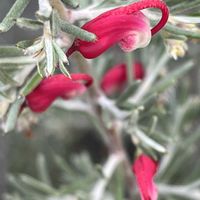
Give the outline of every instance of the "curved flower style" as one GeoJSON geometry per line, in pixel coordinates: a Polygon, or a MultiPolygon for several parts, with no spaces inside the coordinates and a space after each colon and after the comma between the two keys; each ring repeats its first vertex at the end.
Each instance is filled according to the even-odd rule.
{"type": "MultiPolygon", "coordinates": [[[[127,75],[126,64],[122,63],[123,64],[118,64],[113,67],[106,72],[101,81],[101,87],[104,92],[108,95],[112,94],[122,89],[126,83],[127,81],[127,75]]],[[[145,75],[145,72],[142,63],[138,62],[135,62],[133,65],[132,72],[133,76],[136,80],[143,79],[145,75]]]]}
{"type": "Polygon", "coordinates": [[[141,1],[133,3],[127,6],[120,7],[106,12],[93,19],[82,26],[82,29],[86,30],[95,34],[97,37],[95,41],[91,42],[84,41],[76,38],[73,44],[66,54],[69,56],[75,51],[79,51],[85,58],[94,58],[100,55],[113,45],[118,43],[122,50],[126,52],[129,52],[138,48],[144,47],[148,45],[150,41],[152,35],[158,32],[167,22],[169,13],[166,5],[163,1],[159,0],[141,0],[141,1]],[[151,30],[149,20],[140,10],[147,8],[159,8],[162,12],[162,17],[158,24],[151,30]]]}
{"type": "Polygon", "coordinates": [[[155,183],[153,182],[153,178],[156,172],[157,172],[158,164],[158,163],[148,156],[143,154],[142,153],[136,160],[133,165],[133,171],[136,177],[137,184],[139,188],[140,194],[142,200],[157,200],[158,193],[157,190],[155,183]]]}
{"type": "Polygon", "coordinates": [[[86,74],[71,74],[71,79],[62,74],[59,74],[43,79],[40,83],[30,94],[26,96],[26,105],[34,112],[44,112],[53,102],[56,98],[60,97],[64,99],[69,99],[85,92],[86,89],[91,85],[93,81],[92,77],[86,74]]]}

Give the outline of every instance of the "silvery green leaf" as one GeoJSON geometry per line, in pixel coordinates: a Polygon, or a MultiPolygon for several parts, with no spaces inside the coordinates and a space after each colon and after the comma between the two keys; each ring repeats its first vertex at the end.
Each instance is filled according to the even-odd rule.
{"type": "Polygon", "coordinates": [[[6,84],[17,85],[17,83],[5,70],[1,69],[0,72],[0,82],[1,82],[6,85],[6,84]]]}
{"type": "Polygon", "coordinates": [[[149,90],[149,94],[154,93],[162,92],[164,90],[168,87],[174,84],[177,80],[178,79],[191,69],[194,65],[193,66],[193,62],[190,61],[186,63],[182,66],[173,71],[166,76],[164,77],[166,78],[162,79],[149,90]]]}
{"type": "Polygon", "coordinates": [[[45,76],[44,67],[39,64],[41,63],[37,63],[37,71],[40,76],[40,77],[44,77],[45,76]]]}
{"type": "Polygon", "coordinates": [[[22,69],[27,66],[26,64],[22,65],[24,64],[0,64],[0,69],[2,69],[8,72],[12,72],[16,70],[22,69]]]}
{"type": "Polygon", "coordinates": [[[39,193],[38,193],[31,188],[25,184],[20,180],[20,177],[9,174],[8,176],[8,180],[11,185],[18,191],[22,194],[23,194],[23,197],[21,197],[21,196],[16,199],[16,195],[15,194],[14,198],[10,199],[11,200],[15,199],[16,200],[23,200],[28,198],[30,200],[37,200],[34,197],[36,197],[38,199],[42,199],[45,197],[43,196],[39,193]],[[31,198],[29,197],[33,197],[34,198],[31,198]]]}
{"type": "Polygon", "coordinates": [[[135,129],[134,130],[135,136],[138,137],[138,138],[141,142],[146,144],[148,146],[157,151],[161,153],[166,153],[166,148],[161,145],[149,137],[139,129],[137,128],[135,129]]]}
{"type": "Polygon", "coordinates": [[[16,0],[12,7],[11,8],[6,16],[0,24],[0,32],[5,32],[7,31],[14,25],[17,18],[20,17],[24,10],[27,6],[29,4],[30,0],[16,0]]]}
{"type": "Polygon", "coordinates": [[[187,122],[190,122],[194,120],[199,118],[200,114],[200,98],[198,97],[194,97],[190,99],[182,106],[182,116],[181,120],[180,124],[181,123],[180,127],[185,127],[183,126],[189,123],[187,122]]]}
{"type": "Polygon", "coordinates": [[[45,37],[44,40],[45,47],[46,59],[47,64],[46,69],[47,76],[52,74],[53,73],[55,69],[54,64],[54,51],[52,41],[50,38],[51,37],[45,37]]]}
{"type": "Polygon", "coordinates": [[[21,97],[17,99],[11,106],[8,112],[6,121],[5,125],[4,130],[6,133],[13,130],[15,127],[17,120],[21,107],[22,103],[23,105],[24,99],[25,98],[21,98],[21,97]]]}
{"type": "Polygon", "coordinates": [[[57,45],[55,41],[53,41],[53,46],[55,50],[55,51],[58,55],[58,58],[63,62],[68,64],[69,66],[69,62],[68,59],[66,55],[61,48],[57,45]]]}
{"type": "Polygon", "coordinates": [[[20,179],[25,185],[29,186],[39,192],[41,192],[45,194],[54,195],[56,195],[57,194],[55,189],[50,186],[49,185],[38,180],[30,176],[26,175],[20,175],[20,179]]]}
{"type": "Polygon", "coordinates": [[[53,10],[51,20],[51,25],[52,33],[53,37],[57,37],[58,34],[60,29],[59,24],[59,19],[58,14],[56,10],[53,10]]]}
{"type": "Polygon", "coordinates": [[[42,39],[40,40],[35,41],[32,45],[25,49],[25,54],[30,55],[38,54],[36,53],[42,51],[42,50],[44,47],[44,40],[42,39]]]}
{"type": "Polygon", "coordinates": [[[182,16],[178,15],[180,16],[173,16],[174,19],[179,22],[186,23],[192,23],[199,24],[200,22],[200,17],[198,16],[182,16]]]}
{"type": "Polygon", "coordinates": [[[37,162],[38,173],[40,177],[41,181],[49,185],[51,185],[51,181],[49,175],[47,161],[44,155],[40,153],[37,157],[36,163],[37,162]]]}
{"type": "Polygon", "coordinates": [[[96,40],[96,35],[83,29],[82,29],[79,27],[61,19],[59,19],[59,23],[60,23],[61,30],[65,32],[73,35],[85,41],[89,41],[91,42],[96,40]]]}
{"type": "Polygon", "coordinates": [[[22,50],[21,50],[18,48],[14,46],[0,46],[0,58],[11,57],[23,56],[24,55],[22,50]]]}
{"type": "Polygon", "coordinates": [[[170,33],[164,37],[166,38],[164,39],[172,39],[177,40],[186,41],[188,38],[186,36],[182,35],[179,35],[170,33]]]}
{"type": "Polygon", "coordinates": [[[37,70],[33,75],[34,76],[30,77],[23,87],[21,88],[20,93],[22,96],[27,96],[39,83],[42,79],[42,77],[38,72],[37,70]]]}
{"type": "Polygon", "coordinates": [[[43,24],[39,21],[26,18],[17,18],[16,23],[20,28],[27,28],[33,30],[37,30],[42,28],[43,26],[43,24]]]}
{"type": "Polygon", "coordinates": [[[0,58],[0,65],[3,64],[33,64],[38,62],[38,60],[37,59],[32,57],[33,56],[18,56],[16,57],[8,57],[0,58]]]}
{"type": "Polygon", "coordinates": [[[46,76],[48,76],[52,74],[53,74],[54,70],[55,70],[54,61],[54,54],[55,54],[53,46],[53,41],[51,30],[50,22],[48,21],[47,20],[44,24],[44,38],[43,36],[44,44],[45,55],[46,61],[46,65],[45,72],[46,76]]]}
{"type": "Polygon", "coordinates": [[[199,5],[200,1],[198,0],[195,0],[191,1],[187,1],[189,2],[183,1],[171,7],[170,11],[172,12],[170,13],[177,13],[175,14],[179,13],[182,13],[186,11],[192,11],[192,13],[194,13],[194,9],[198,9],[200,5],[200,3],[199,5]]]}
{"type": "Polygon", "coordinates": [[[21,49],[25,49],[32,45],[34,42],[35,41],[29,40],[25,40],[18,42],[16,45],[17,47],[21,49]]]}
{"type": "Polygon", "coordinates": [[[59,67],[62,73],[66,75],[66,76],[71,78],[70,74],[64,65],[62,61],[59,62],[59,67]]]}
{"type": "Polygon", "coordinates": [[[189,30],[185,30],[187,29],[181,28],[179,27],[168,23],[165,27],[164,29],[168,32],[171,33],[179,35],[182,35],[192,39],[192,38],[196,39],[200,39],[200,33],[197,31],[189,30]]]}

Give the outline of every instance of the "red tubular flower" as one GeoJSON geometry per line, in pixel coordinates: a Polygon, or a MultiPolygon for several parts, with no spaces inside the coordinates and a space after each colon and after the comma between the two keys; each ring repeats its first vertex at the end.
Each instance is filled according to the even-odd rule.
{"type": "Polygon", "coordinates": [[[59,74],[43,79],[40,83],[30,94],[26,96],[26,103],[33,112],[44,112],[52,103],[56,98],[60,97],[64,99],[69,99],[78,95],[82,94],[86,89],[88,87],[92,84],[93,80],[92,77],[86,74],[71,74],[71,79],[62,74],[59,74]]]}
{"type": "MultiPolygon", "coordinates": [[[[115,65],[115,66],[107,71],[103,77],[101,81],[101,87],[104,92],[108,95],[112,94],[122,89],[126,83],[127,81],[127,73],[126,64],[122,63],[122,64],[115,65]]],[[[138,62],[135,62],[133,65],[133,70],[132,72],[133,76],[136,80],[141,79],[143,79],[145,75],[145,72],[142,63],[138,62]]]]}
{"type": "Polygon", "coordinates": [[[122,50],[129,52],[138,48],[144,47],[148,45],[150,41],[152,35],[158,32],[167,22],[169,13],[166,5],[163,1],[159,0],[141,0],[141,1],[133,3],[127,6],[120,7],[106,12],[93,19],[82,26],[82,29],[86,30],[95,34],[97,38],[95,41],[91,42],[84,41],[76,38],[73,44],[66,54],[69,56],[75,51],[79,51],[85,58],[94,58],[98,56],[104,52],[109,48],[115,44],[118,43],[122,50]],[[158,24],[151,30],[149,20],[140,10],[147,8],[159,8],[162,12],[162,17],[158,24]]]}
{"type": "Polygon", "coordinates": [[[136,159],[136,160],[133,165],[133,171],[136,177],[137,184],[139,188],[140,194],[142,200],[157,200],[158,193],[157,190],[155,183],[153,182],[153,178],[156,172],[157,172],[158,164],[158,163],[148,156],[143,154],[136,159]]]}

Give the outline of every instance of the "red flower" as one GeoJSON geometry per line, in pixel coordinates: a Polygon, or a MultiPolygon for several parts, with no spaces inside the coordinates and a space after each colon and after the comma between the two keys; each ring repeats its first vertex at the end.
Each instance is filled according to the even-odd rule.
{"type": "Polygon", "coordinates": [[[43,79],[40,83],[30,94],[26,96],[26,103],[33,112],[44,112],[52,103],[56,98],[60,97],[64,99],[69,99],[78,95],[82,94],[86,89],[88,87],[92,84],[93,80],[91,79],[93,78],[88,75],[84,74],[71,74],[71,79],[62,74],[59,74],[43,79]]]}
{"type": "Polygon", "coordinates": [[[81,28],[95,34],[97,37],[96,41],[90,42],[84,41],[76,38],[73,44],[66,54],[69,56],[75,51],[79,51],[85,58],[94,58],[98,56],[104,52],[109,48],[115,44],[118,43],[124,52],[129,52],[138,48],[147,46],[151,38],[151,34],[153,35],[159,31],[166,23],[168,19],[168,9],[166,5],[163,1],[159,0],[141,0],[141,1],[133,3],[127,6],[120,7],[106,12],[100,15],[94,19],[88,22],[81,28]],[[158,24],[151,30],[149,20],[140,10],[144,9],[147,8],[159,8],[162,12],[162,17],[158,24]]]}
{"type": "MultiPolygon", "coordinates": [[[[101,87],[104,92],[108,95],[115,93],[115,92],[120,90],[123,88],[127,81],[127,75],[126,64],[122,63],[122,64],[115,65],[115,66],[107,71],[103,77],[101,81],[101,87]]],[[[138,62],[135,62],[133,66],[133,70],[132,72],[133,76],[136,80],[145,78],[144,77],[145,73],[142,63],[138,62]]]]}
{"type": "Polygon", "coordinates": [[[140,194],[142,200],[157,200],[158,192],[157,194],[157,189],[155,183],[153,182],[153,178],[156,172],[157,172],[158,164],[158,163],[148,156],[143,154],[136,159],[136,160],[133,165],[133,171],[136,177],[137,184],[139,188],[140,194]]]}

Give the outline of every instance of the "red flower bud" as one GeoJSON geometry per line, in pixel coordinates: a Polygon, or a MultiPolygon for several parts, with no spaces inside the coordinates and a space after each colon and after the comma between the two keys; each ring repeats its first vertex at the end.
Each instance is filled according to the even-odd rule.
{"type": "Polygon", "coordinates": [[[166,23],[168,19],[168,9],[166,5],[163,1],[159,0],[141,0],[141,1],[133,3],[127,6],[120,7],[106,12],[100,15],[94,19],[88,22],[81,28],[95,34],[97,37],[95,41],[91,42],[84,41],[76,38],[71,48],[68,50],[67,55],[71,55],[74,51],[78,51],[86,58],[94,58],[98,56],[104,52],[109,48],[115,44],[118,43],[124,52],[129,52],[138,48],[147,46],[151,38],[151,34],[153,35],[161,29],[166,23]],[[148,19],[140,10],[144,9],[147,8],[159,8],[162,12],[162,17],[158,24],[150,31],[150,24],[148,19]]]}
{"type": "Polygon", "coordinates": [[[157,200],[158,193],[157,190],[155,183],[153,181],[154,176],[157,171],[158,165],[159,164],[150,157],[146,155],[142,154],[136,159],[133,165],[133,171],[136,177],[137,184],[139,188],[140,194],[142,200],[157,200]]]}
{"type": "MultiPolygon", "coordinates": [[[[108,95],[115,93],[115,92],[120,90],[123,89],[123,88],[127,81],[127,73],[126,64],[123,63],[121,64],[116,65],[107,71],[103,77],[101,81],[101,87],[104,92],[108,95]]],[[[133,65],[133,70],[132,72],[133,76],[136,80],[145,78],[144,77],[145,73],[142,63],[138,62],[135,62],[133,65]]]]}
{"type": "Polygon", "coordinates": [[[60,97],[64,99],[69,99],[81,94],[85,92],[86,88],[90,86],[91,85],[93,81],[92,77],[86,74],[71,74],[71,79],[62,74],[59,74],[43,79],[40,83],[30,94],[26,96],[26,103],[33,112],[44,112],[53,102],[56,98],[60,97]]]}

